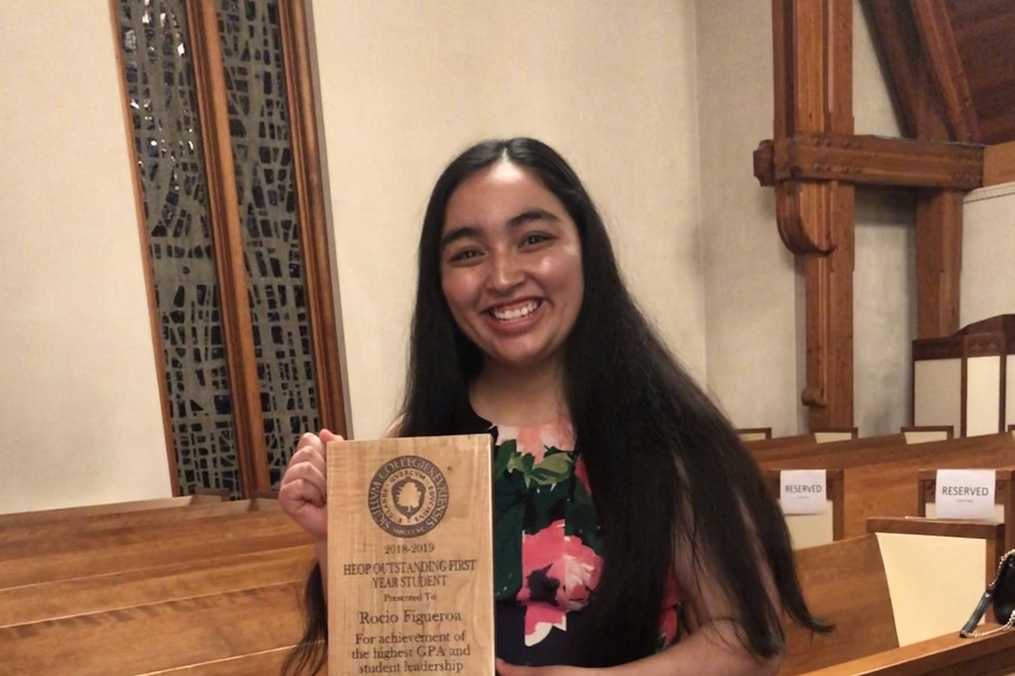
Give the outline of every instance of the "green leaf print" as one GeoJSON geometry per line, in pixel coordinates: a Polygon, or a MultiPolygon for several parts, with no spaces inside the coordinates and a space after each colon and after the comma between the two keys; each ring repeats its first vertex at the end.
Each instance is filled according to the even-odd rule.
{"type": "Polygon", "coordinates": [[[514,453],[509,459],[506,468],[507,472],[520,472],[525,480],[525,486],[529,485],[533,467],[534,457],[528,454],[524,454],[514,453]]]}
{"type": "Polygon", "coordinates": [[[517,442],[514,440],[509,440],[500,445],[497,450],[493,471],[495,477],[499,477],[507,470],[509,462],[517,453],[517,442]]]}
{"type": "Polygon", "coordinates": [[[573,457],[571,453],[558,452],[546,455],[541,463],[532,470],[530,478],[531,482],[543,486],[566,482],[572,474],[573,457]]]}

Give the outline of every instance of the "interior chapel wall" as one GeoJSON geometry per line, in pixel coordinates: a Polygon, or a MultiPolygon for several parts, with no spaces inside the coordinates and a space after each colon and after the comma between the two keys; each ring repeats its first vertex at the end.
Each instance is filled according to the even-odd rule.
{"type": "Polygon", "coordinates": [[[5,0],[0,15],[0,63],[6,64],[0,82],[0,368],[0,513],[168,496],[170,489],[162,418],[142,264],[140,241],[108,0],[75,0],[74,6],[30,0],[5,0]]]}
{"type": "MultiPolygon", "coordinates": [[[[777,236],[773,190],[760,187],[752,172],[751,154],[760,141],[773,136],[773,66],[770,3],[751,0],[701,0],[697,12],[700,141],[701,225],[704,240],[707,376],[708,387],[740,427],[772,427],[776,436],[806,431],[806,413],[798,397],[805,383],[804,284],[797,262],[777,236]]],[[[915,334],[915,283],[912,197],[902,192],[857,190],[854,270],[855,422],[862,435],[891,433],[909,422],[909,342],[915,334]]],[[[854,2],[854,120],[856,133],[898,136],[900,131],[865,18],[858,2],[854,2]]]]}

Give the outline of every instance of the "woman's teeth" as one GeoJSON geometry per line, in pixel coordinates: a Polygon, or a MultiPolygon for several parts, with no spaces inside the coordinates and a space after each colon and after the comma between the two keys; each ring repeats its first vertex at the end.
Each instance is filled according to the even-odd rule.
{"type": "Polygon", "coordinates": [[[490,313],[499,321],[514,321],[528,317],[538,308],[540,303],[537,301],[532,301],[523,305],[509,309],[501,310],[497,308],[490,313]]]}

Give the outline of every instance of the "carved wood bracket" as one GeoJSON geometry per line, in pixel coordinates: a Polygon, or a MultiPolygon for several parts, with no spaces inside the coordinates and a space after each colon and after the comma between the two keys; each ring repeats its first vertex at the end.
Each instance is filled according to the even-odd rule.
{"type": "Polygon", "coordinates": [[[754,154],[754,173],[762,186],[772,186],[778,182],[800,179],[849,182],[855,185],[877,185],[902,187],[970,190],[983,186],[984,162],[984,145],[840,134],[797,134],[790,137],[763,141],[754,154]]]}

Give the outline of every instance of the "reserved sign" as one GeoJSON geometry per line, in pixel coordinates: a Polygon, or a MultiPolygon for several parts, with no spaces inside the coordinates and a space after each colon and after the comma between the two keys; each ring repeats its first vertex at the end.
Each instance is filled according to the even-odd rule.
{"type": "Polygon", "coordinates": [[[995,520],[995,496],[996,476],[994,470],[985,469],[955,470],[942,469],[936,471],[936,489],[935,493],[936,513],[938,518],[989,520],[995,520]]]}
{"type": "Polygon", "coordinates": [[[797,515],[812,514],[824,514],[827,510],[827,478],[825,470],[785,470],[780,472],[780,504],[784,513],[797,515]]]}

